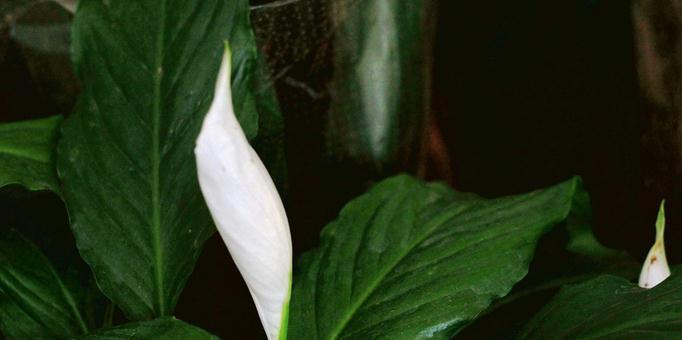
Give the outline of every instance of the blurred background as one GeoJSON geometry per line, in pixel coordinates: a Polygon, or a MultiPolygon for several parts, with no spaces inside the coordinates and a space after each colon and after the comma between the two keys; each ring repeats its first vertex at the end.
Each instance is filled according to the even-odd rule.
{"type": "MultiPolygon", "coordinates": [[[[682,147],[682,0],[613,0],[501,1],[474,2],[423,0],[252,0],[252,24],[273,80],[266,85],[276,88],[284,121],[283,141],[287,172],[280,184],[291,224],[296,255],[316,246],[320,229],[335,217],[343,204],[377,180],[404,171],[427,179],[445,181],[457,189],[491,197],[530,191],[580,174],[591,194],[595,233],[604,245],[625,250],[642,260],[654,240],[653,224],[660,199],[667,199],[668,226],[667,233],[669,263],[682,261],[682,147]]],[[[68,57],[70,15],[52,2],[39,0],[0,0],[0,121],[7,122],[60,114],[68,116],[80,90],[68,57]]],[[[178,306],[176,316],[226,338],[251,339],[264,338],[249,294],[220,239],[216,236],[208,242],[178,306]]],[[[61,200],[49,193],[30,193],[11,186],[0,193],[0,223],[42,235],[41,248],[73,243],[61,200]]],[[[482,336],[485,326],[476,325],[461,335],[474,338],[482,336]]]]}

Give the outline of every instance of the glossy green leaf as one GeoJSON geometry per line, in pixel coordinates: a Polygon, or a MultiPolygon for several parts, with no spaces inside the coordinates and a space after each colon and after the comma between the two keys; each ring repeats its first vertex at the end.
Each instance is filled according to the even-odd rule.
{"type": "Polygon", "coordinates": [[[78,247],[85,261],[90,265],[103,292],[122,309],[129,319],[147,319],[171,313],[206,239],[215,231],[199,189],[192,150],[204,116],[209,107],[225,41],[229,40],[233,55],[233,101],[242,125],[249,135],[255,135],[258,121],[255,111],[252,74],[256,59],[256,51],[249,25],[247,0],[81,0],[73,24],[73,60],[84,89],[73,115],[65,122],[58,152],[58,168],[78,247]]]}
{"type": "Polygon", "coordinates": [[[431,46],[433,18],[432,13],[433,1],[423,0],[403,1],[364,0],[355,2],[338,2],[332,5],[338,12],[337,17],[339,24],[334,36],[334,78],[329,87],[331,99],[326,131],[326,141],[333,154],[339,158],[349,158],[357,162],[369,164],[381,173],[382,168],[415,158],[419,151],[429,108],[429,85],[431,69],[431,46]]]}
{"type": "Polygon", "coordinates": [[[79,337],[78,340],[219,340],[219,338],[201,329],[171,317],[164,317],[150,321],[126,324],[85,336],[79,337]]]}
{"type": "Polygon", "coordinates": [[[480,334],[481,330],[485,331],[484,338],[506,338],[508,334],[518,332],[519,327],[530,318],[535,311],[525,307],[537,303],[538,299],[557,291],[563,285],[583,282],[607,274],[635,278],[639,271],[641,264],[624,251],[615,250],[602,245],[592,231],[592,214],[589,194],[579,182],[575,191],[571,211],[565,223],[558,227],[540,240],[531,265],[529,274],[520,281],[507,296],[496,301],[470,325],[464,330],[463,337],[480,334]],[[509,311],[518,311],[511,315],[509,311]]]}
{"type": "Polygon", "coordinates": [[[31,190],[50,190],[60,192],[56,174],[54,154],[60,125],[62,120],[62,116],[54,116],[48,118],[10,123],[0,124],[0,187],[10,184],[19,184],[31,190]]]}
{"type": "Polygon", "coordinates": [[[402,175],[383,181],[364,195],[351,201],[341,212],[337,220],[328,225],[322,232],[320,248],[303,256],[295,278],[290,312],[289,339],[384,339],[449,338],[479,314],[495,299],[507,294],[515,283],[525,276],[537,242],[541,235],[569,215],[573,195],[578,179],[573,179],[549,188],[521,195],[488,200],[471,194],[458,193],[440,184],[427,184],[408,176],[402,175]]]}
{"type": "Polygon", "coordinates": [[[0,232],[0,308],[0,327],[4,335],[10,339],[64,339],[87,333],[89,328],[82,314],[84,302],[65,283],[48,260],[37,247],[14,231],[0,232]]]}
{"type": "Polygon", "coordinates": [[[527,326],[519,337],[524,339],[675,339],[682,335],[682,274],[682,267],[673,268],[673,275],[659,285],[651,289],[644,289],[629,281],[615,276],[603,276],[578,285],[564,287],[554,299],[541,310],[527,326]]]}

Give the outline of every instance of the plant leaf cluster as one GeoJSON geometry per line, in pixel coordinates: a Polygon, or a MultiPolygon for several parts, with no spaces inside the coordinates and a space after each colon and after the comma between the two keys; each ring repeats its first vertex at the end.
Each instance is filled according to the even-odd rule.
{"type": "MultiPolygon", "coordinates": [[[[225,40],[233,52],[233,103],[242,128],[266,162],[281,188],[286,186],[286,164],[282,150],[283,120],[250,26],[247,0],[80,0],[73,24],[73,63],[84,88],[73,113],[65,121],[61,116],[0,125],[0,187],[18,184],[30,190],[52,190],[64,200],[79,253],[90,269],[99,290],[94,293],[57,267],[34,242],[5,224],[0,231],[0,330],[7,339],[216,339],[214,335],[174,318],[172,313],[204,244],[215,231],[197,182],[193,151],[195,140],[211,100],[225,40]],[[110,308],[92,308],[100,292],[109,300],[110,308]],[[129,323],[111,325],[114,309],[120,310],[129,323]]],[[[521,298],[553,282],[570,282],[514,336],[521,338],[674,338],[682,334],[682,280],[678,266],[667,281],[647,291],[616,275],[630,271],[627,254],[602,246],[591,232],[589,195],[577,177],[546,188],[514,196],[490,198],[459,192],[439,183],[427,183],[409,175],[398,175],[376,183],[368,192],[350,201],[322,231],[319,247],[301,256],[295,268],[288,324],[289,339],[448,339],[510,297],[521,298]],[[527,275],[543,236],[561,227],[570,237],[565,250],[580,264],[572,275],[527,275]]]]}

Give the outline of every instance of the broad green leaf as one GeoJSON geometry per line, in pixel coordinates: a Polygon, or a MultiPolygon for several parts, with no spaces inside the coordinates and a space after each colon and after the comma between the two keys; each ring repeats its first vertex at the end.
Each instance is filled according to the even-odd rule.
{"type": "Polygon", "coordinates": [[[104,330],[85,336],[79,337],[78,340],[177,340],[219,340],[219,338],[201,329],[171,317],[163,317],[150,321],[127,324],[104,330]]]}
{"type": "Polygon", "coordinates": [[[479,314],[495,299],[507,294],[515,283],[525,276],[537,242],[541,235],[569,215],[573,195],[578,179],[573,179],[549,188],[521,195],[488,200],[471,194],[458,193],[440,184],[427,184],[408,176],[402,175],[381,182],[366,194],[351,201],[341,212],[338,218],[322,231],[320,249],[304,255],[294,281],[289,330],[291,339],[386,339],[449,338],[479,314]]]}
{"type": "Polygon", "coordinates": [[[433,32],[432,1],[402,1],[365,0],[352,2],[336,2],[331,5],[338,13],[339,26],[334,30],[334,77],[329,87],[331,100],[326,129],[326,141],[333,154],[339,158],[349,158],[356,162],[369,165],[380,173],[399,162],[413,161],[419,152],[429,106],[430,54],[430,44],[433,32]]]}
{"type": "Polygon", "coordinates": [[[471,324],[466,327],[460,335],[465,338],[475,336],[486,338],[505,338],[510,334],[517,333],[520,327],[533,316],[534,310],[526,306],[537,305],[538,299],[548,298],[562,286],[586,281],[605,274],[618,275],[635,279],[641,265],[625,252],[606,247],[599,242],[592,231],[592,215],[589,195],[579,182],[575,191],[571,211],[565,222],[543,237],[538,244],[527,276],[517,283],[509,294],[493,303],[471,324]]]}
{"type": "Polygon", "coordinates": [[[536,252],[535,257],[539,266],[518,284],[510,295],[496,302],[492,307],[496,307],[533,293],[559,288],[562,284],[581,282],[605,274],[621,275],[631,277],[636,276],[640,264],[632,258],[627,252],[606,247],[599,242],[592,230],[592,214],[589,194],[579,182],[574,193],[571,211],[565,223],[565,230],[557,229],[562,235],[567,233],[568,239],[567,243],[558,246],[554,244],[547,249],[550,254],[536,252]],[[542,261],[541,256],[547,256],[552,262],[542,261]]]}
{"type": "Polygon", "coordinates": [[[62,116],[54,116],[48,118],[10,123],[0,124],[0,187],[11,184],[19,184],[31,190],[50,190],[60,193],[56,174],[54,154],[60,125],[62,120],[62,116]]]}
{"type": "Polygon", "coordinates": [[[682,291],[682,267],[678,266],[673,269],[673,276],[652,289],[643,289],[625,279],[614,276],[603,276],[578,285],[564,287],[557,296],[537,314],[520,335],[521,339],[674,339],[682,336],[682,291]]]}
{"type": "Polygon", "coordinates": [[[58,152],[58,168],[78,247],[85,261],[90,265],[103,292],[122,309],[128,318],[136,320],[171,314],[204,243],[214,230],[197,182],[193,150],[202,120],[211,102],[224,42],[229,40],[233,53],[233,98],[240,121],[249,135],[255,135],[257,124],[251,74],[256,61],[256,52],[249,24],[247,0],[84,0],[79,3],[73,26],[73,60],[84,89],[73,115],[65,122],[58,152]]]}
{"type": "Polygon", "coordinates": [[[68,287],[39,249],[14,231],[0,232],[0,306],[2,310],[0,314],[0,327],[5,336],[11,339],[64,339],[83,334],[88,332],[88,327],[81,313],[83,301],[68,287]]]}

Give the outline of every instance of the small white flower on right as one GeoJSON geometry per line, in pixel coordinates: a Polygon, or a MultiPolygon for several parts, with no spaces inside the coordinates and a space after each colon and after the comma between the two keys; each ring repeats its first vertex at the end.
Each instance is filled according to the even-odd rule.
{"type": "Polygon", "coordinates": [[[639,286],[643,288],[652,288],[659,284],[671,275],[671,274],[666,257],[664,241],[665,219],[665,214],[664,207],[665,201],[662,201],[660,206],[656,223],[656,240],[649,252],[642,269],[639,279],[639,286]]]}

